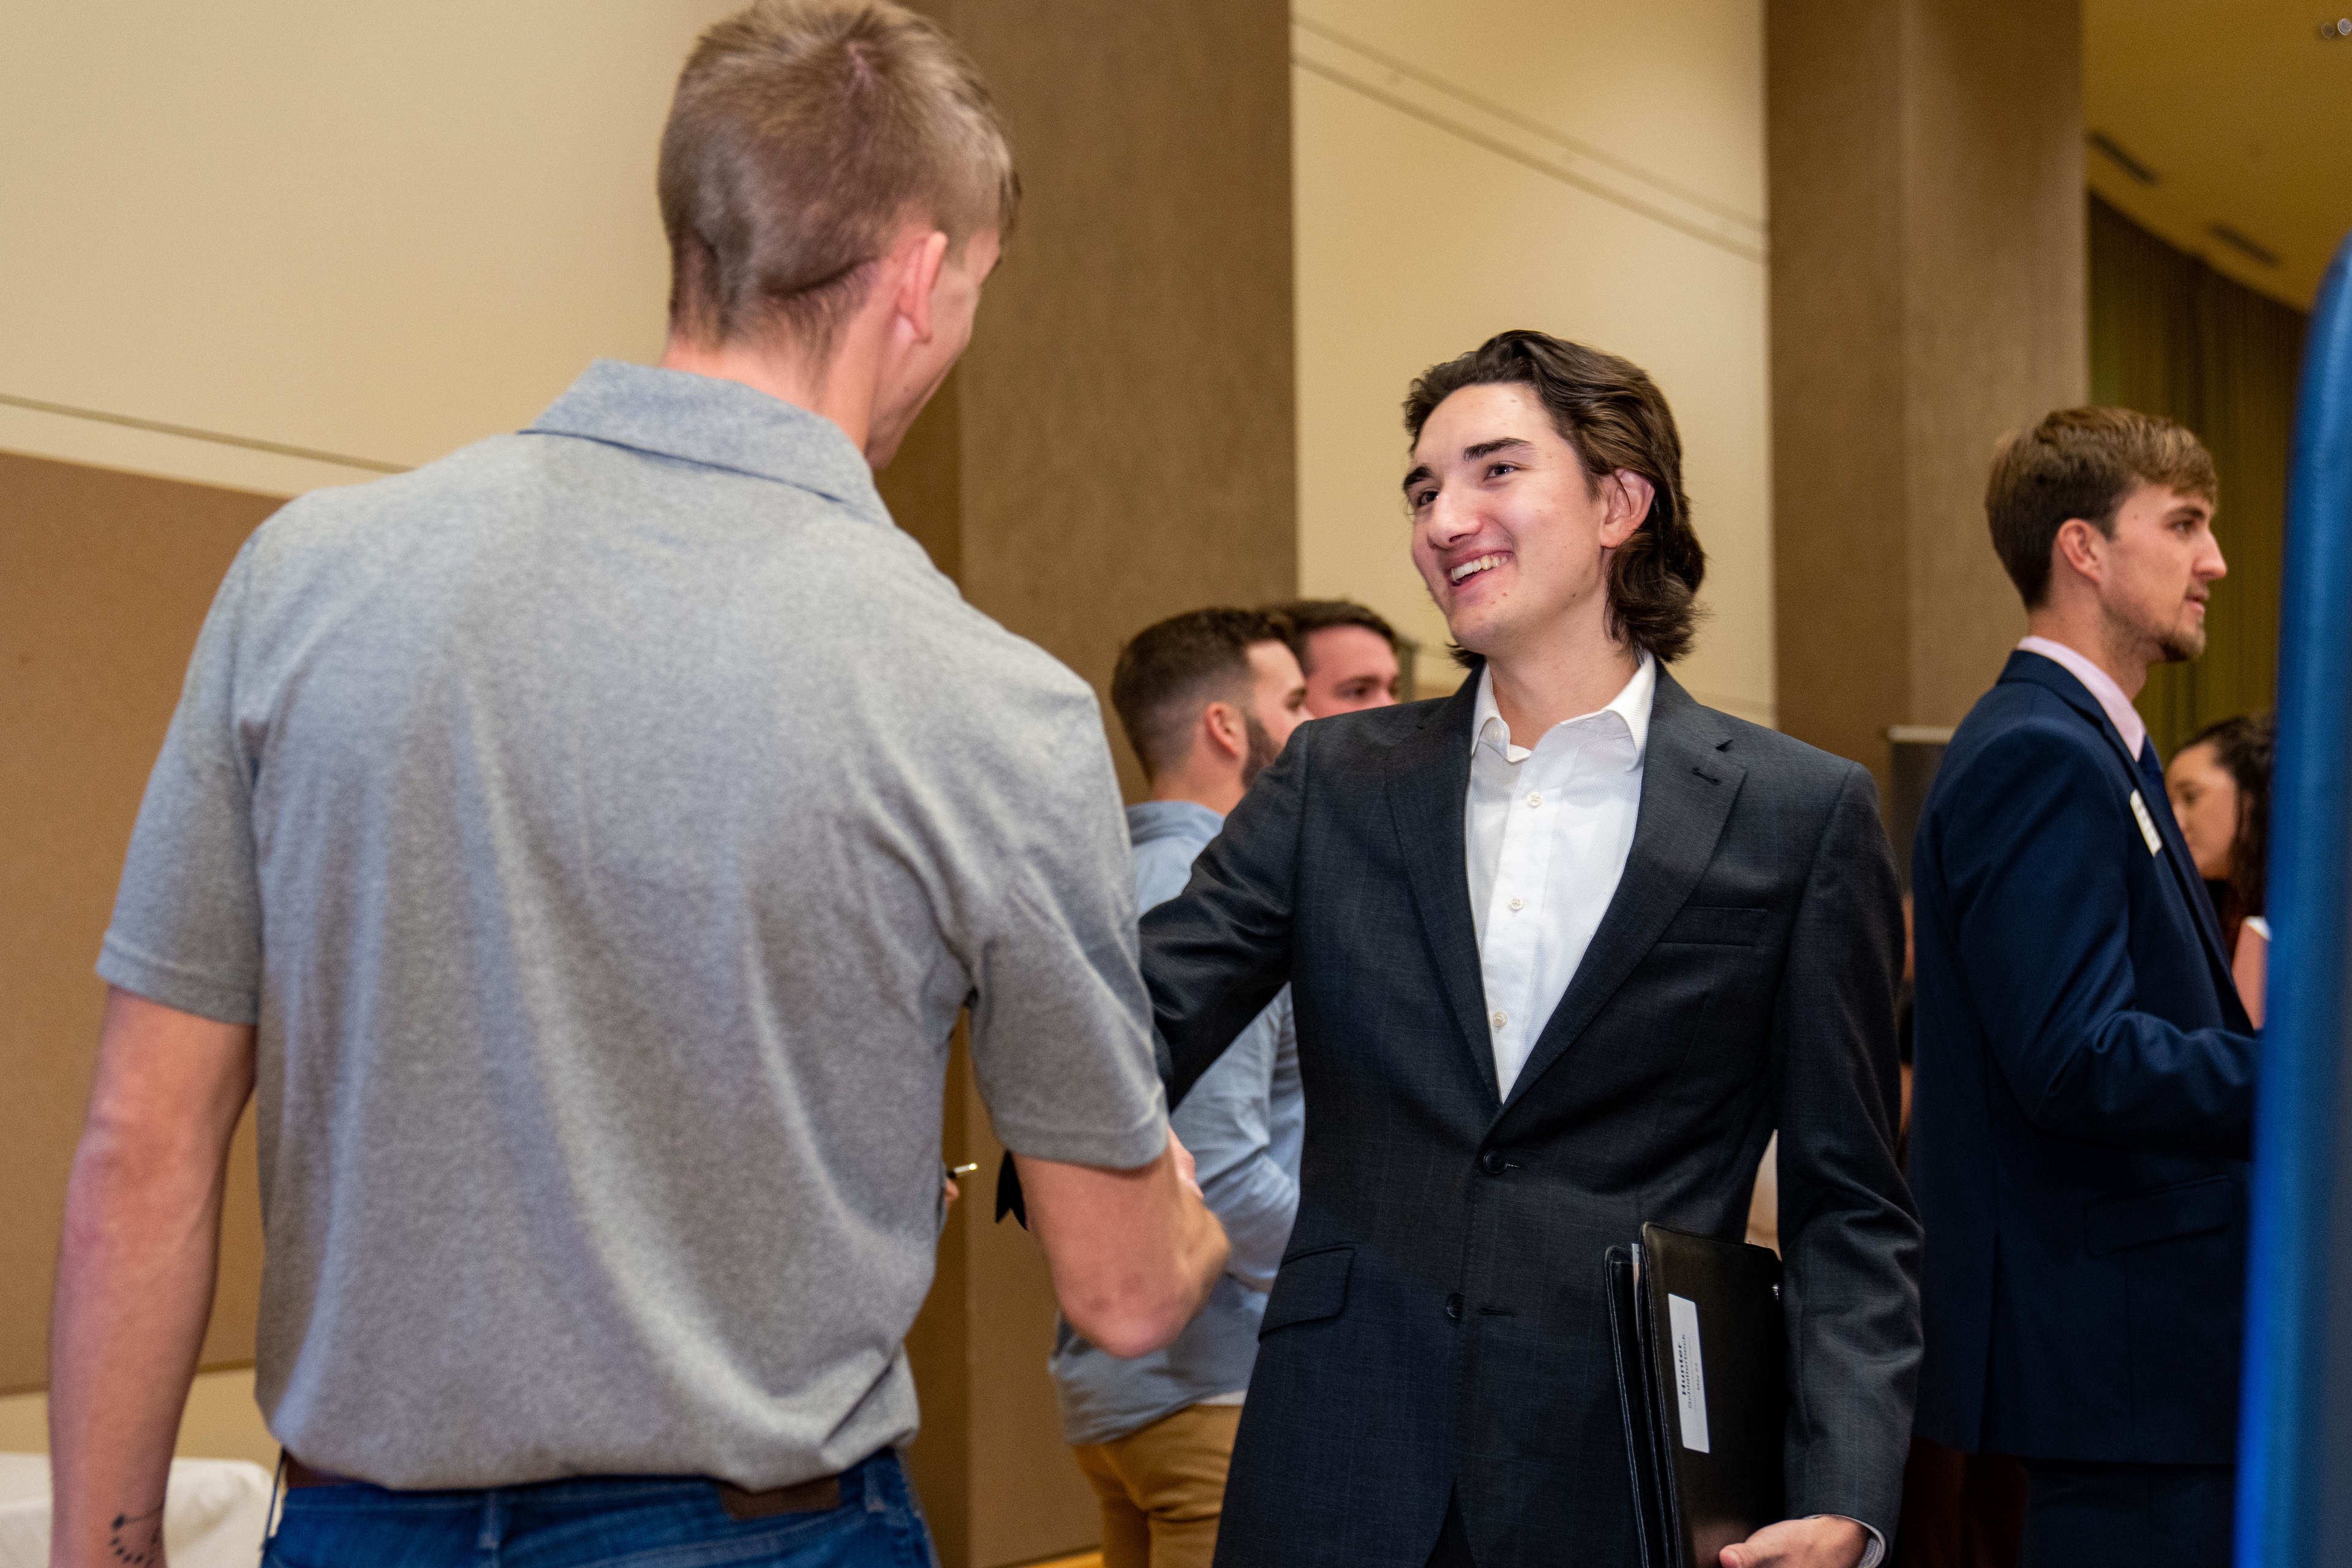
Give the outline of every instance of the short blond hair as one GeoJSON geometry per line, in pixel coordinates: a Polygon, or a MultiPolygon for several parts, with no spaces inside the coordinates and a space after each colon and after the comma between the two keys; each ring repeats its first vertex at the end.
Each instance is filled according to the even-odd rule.
{"type": "Polygon", "coordinates": [[[955,252],[977,231],[1010,229],[1019,198],[1009,143],[989,92],[968,56],[933,22],[888,0],[763,0],[706,31],[682,70],[661,145],[657,191],[672,258],[671,331],[703,347],[738,340],[782,338],[821,358],[857,299],[866,272],[904,224],[927,222],[946,233],[955,252]]]}

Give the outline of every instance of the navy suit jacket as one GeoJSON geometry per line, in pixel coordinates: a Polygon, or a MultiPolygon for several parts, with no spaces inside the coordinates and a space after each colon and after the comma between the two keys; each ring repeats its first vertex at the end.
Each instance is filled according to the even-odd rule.
{"type": "Polygon", "coordinates": [[[1843,1512],[1893,1535],[1918,1352],[1916,1222],[1892,1155],[1900,908],[1870,776],[1858,767],[1697,704],[1660,671],[1634,835],[1623,877],[1581,963],[1507,1096],[1498,1092],[1464,856],[1475,681],[1451,699],[1318,721],[1302,727],[1198,859],[1187,891],[1143,917],[1142,956],[1178,1096],[1286,981],[1292,984],[1307,1115],[1298,1217],[1268,1304],[1230,1475],[1217,1557],[1220,1568],[1423,1568],[1454,1492],[1481,1568],[1635,1562],[1632,1495],[1603,1291],[1605,1253],[1649,1222],[1738,1240],[1765,1141],[1778,1126],[1791,1409],[1784,1461],[1791,1512],[1843,1512]]]}
{"type": "Polygon", "coordinates": [[[1961,1449],[2093,1462],[2233,1463],[2256,1051],[2210,905],[2160,785],[2132,756],[2091,692],[2056,661],[2020,650],[1954,734],[1926,805],[1916,839],[1916,1093],[1909,1169],[1927,1231],[1924,1305],[1927,1333],[1917,1425],[1924,1436],[1961,1449]],[[2160,841],[2153,851],[2131,803],[2136,791],[2160,841]]]}

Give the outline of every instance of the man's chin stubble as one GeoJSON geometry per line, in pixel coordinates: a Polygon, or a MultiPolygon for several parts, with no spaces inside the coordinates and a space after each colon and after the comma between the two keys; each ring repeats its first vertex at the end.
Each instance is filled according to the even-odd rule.
{"type": "Polygon", "coordinates": [[[2158,645],[2161,657],[2160,662],[2176,663],[2194,660],[2205,651],[2208,638],[2204,628],[2200,627],[2192,631],[2179,632],[2159,639],[2158,645]]]}

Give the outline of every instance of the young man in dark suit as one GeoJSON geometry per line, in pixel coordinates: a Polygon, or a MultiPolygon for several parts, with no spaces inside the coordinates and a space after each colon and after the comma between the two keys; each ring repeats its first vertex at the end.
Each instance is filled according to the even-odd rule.
{"type": "Polygon", "coordinates": [[[1922,816],[1913,863],[1916,910],[1916,1089],[1909,1164],[1927,1227],[1924,1303],[1928,1328],[1918,1430],[1961,1451],[2016,1455],[2028,1470],[2024,1564],[2223,1564],[2229,1561],[2255,1047],[2206,892],[2168,807],[2161,766],[2132,703],[2152,665],[2200,654],[2209,587],[2227,569],[2210,527],[2217,488],[2210,458],[2187,430],[2127,410],[2088,408],[2053,412],[1996,458],[1986,500],[1994,543],[2028,607],[2031,634],[1954,735],[1922,816]]]}
{"type": "Polygon", "coordinates": [[[1901,921],[1892,862],[1865,771],[1695,702],[1664,669],[1687,648],[1704,557],[1689,523],[1673,417],[1651,380],[1626,361],[1532,332],[1509,332],[1420,378],[1410,395],[1412,555],[1475,671],[1454,696],[1306,724],[1198,860],[1189,890],[1144,920],[1144,961],[1179,1095],[1283,984],[1292,984],[1307,1112],[1298,1218],[1268,1306],[1229,1482],[1219,1568],[1402,1568],[1636,1563],[1633,1507],[1603,1290],[1605,1253],[1651,1223],[1738,1240],[1759,1154],[1779,1128],[1789,1337],[1788,1520],[1723,1552],[1728,1568],[1872,1563],[1893,1531],[1919,1342],[1913,1269],[1918,1234],[1892,1153],[1901,921]]]}

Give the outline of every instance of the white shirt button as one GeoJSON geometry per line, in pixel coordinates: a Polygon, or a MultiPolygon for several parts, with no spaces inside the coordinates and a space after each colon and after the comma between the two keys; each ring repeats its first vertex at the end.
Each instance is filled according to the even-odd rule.
{"type": "Polygon", "coordinates": [[[1497,1029],[1501,1029],[1507,1026],[1508,1021],[1507,1015],[1499,1009],[1490,1014],[1490,1020],[1493,1026],[1497,1029]]]}
{"type": "Polygon", "coordinates": [[[1522,898],[1514,897],[1508,900],[1508,909],[1515,912],[1522,910],[1526,905],[1522,898]]]}
{"type": "Polygon", "coordinates": [[[1527,797],[1526,804],[1531,808],[1539,807],[1543,801],[1543,795],[1538,792],[1531,792],[1527,797]]]}

